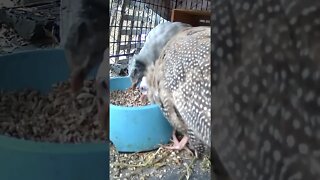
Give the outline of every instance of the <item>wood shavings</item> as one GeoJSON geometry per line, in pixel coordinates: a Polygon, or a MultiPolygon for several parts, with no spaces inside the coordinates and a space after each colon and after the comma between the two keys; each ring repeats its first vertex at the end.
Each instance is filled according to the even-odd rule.
{"type": "Polygon", "coordinates": [[[81,91],[77,95],[70,92],[70,84],[67,82],[61,82],[54,85],[52,91],[45,95],[33,90],[25,90],[17,92],[0,92],[0,107],[1,111],[0,116],[0,134],[28,140],[65,143],[73,143],[90,142],[106,140],[106,132],[103,132],[98,120],[96,116],[97,110],[93,81],[86,81],[81,91]]]}
{"type": "Polygon", "coordinates": [[[141,100],[142,93],[137,89],[130,88],[124,91],[119,90],[113,91],[110,94],[110,103],[116,105],[131,107],[136,106],[144,106],[150,104],[150,102],[146,99],[148,98],[142,99],[141,100]]]}
{"type": "Polygon", "coordinates": [[[178,151],[173,151],[165,149],[161,147],[153,151],[136,153],[118,153],[112,144],[110,145],[110,179],[162,179],[166,180],[173,179],[187,179],[191,180],[204,179],[210,179],[210,164],[208,169],[203,169],[202,165],[208,158],[200,159],[195,159],[195,157],[191,156],[188,151],[184,150],[178,151]]]}
{"type": "Polygon", "coordinates": [[[23,38],[18,35],[14,29],[10,27],[5,24],[0,24],[0,46],[1,48],[0,53],[6,52],[7,53],[14,51],[14,50],[20,46],[24,46],[28,44],[23,38]]]}
{"type": "Polygon", "coordinates": [[[0,5],[0,7],[8,7],[6,8],[14,7],[16,3],[15,2],[14,0],[1,0],[0,5]]]}

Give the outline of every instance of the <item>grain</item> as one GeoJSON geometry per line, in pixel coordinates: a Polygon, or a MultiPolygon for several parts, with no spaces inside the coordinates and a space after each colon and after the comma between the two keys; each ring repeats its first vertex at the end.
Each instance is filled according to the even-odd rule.
{"type": "Polygon", "coordinates": [[[60,82],[52,86],[52,90],[47,94],[41,94],[40,92],[33,90],[28,90],[5,92],[0,92],[0,134],[27,140],[64,143],[73,143],[90,142],[106,140],[106,132],[103,132],[100,126],[97,116],[97,105],[95,95],[94,82],[92,79],[84,82],[84,86],[78,94],[71,93],[69,82],[60,82]]]}
{"type": "Polygon", "coordinates": [[[211,179],[210,174],[211,164],[208,157],[205,155],[203,159],[194,159],[193,155],[187,150],[174,151],[166,149],[161,147],[152,151],[135,153],[130,153],[118,152],[115,147],[111,142],[110,145],[110,167],[109,171],[110,175],[110,179],[151,179],[178,179],[182,177],[187,180],[186,176],[190,176],[190,180],[207,179],[211,179]]]}
{"type": "Polygon", "coordinates": [[[134,88],[130,88],[124,91],[122,90],[119,90],[111,91],[110,96],[110,100],[111,104],[122,106],[130,107],[137,106],[144,106],[150,104],[150,102],[146,99],[148,98],[142,99],[141,98],[142,94],[138,89],[134,88]]]}

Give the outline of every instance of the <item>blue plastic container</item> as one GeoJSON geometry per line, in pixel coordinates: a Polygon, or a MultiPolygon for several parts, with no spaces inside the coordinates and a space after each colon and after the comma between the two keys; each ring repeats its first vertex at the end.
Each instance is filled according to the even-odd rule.
{"type": "MultiPolygon", "coordinates": [[[[147,151],[155,149],[159,147],[159,144],[165,144],[169,142],[172,134],[172,128],[169,123],[165,118],[162,113],[158,105],[153,104],[145,106],[131,107],[118,106],[110,104],[110,138],[113,143],[118,151],[123,152],[136,152],[147,151]]],[[[131,82],[129,77],[119,77],[115,78],[110,78],[110,90],[125,90],[131,86],[131,82]]]]}
{"type": "MultiPolygon", "coordinates": [[[[109,169],[108,163],[109,155],[109,150],[108,143],[104,142],[98,143],[74,144],[62,144],[50,143],[27,141],[0,135],[0,180],[92,180],[107,180],[109,169]]],[[[69,76],[69,69],[63,51],[58,49],[42,50],[24,52],[8,55],[0,56],[0,89],[5,90],[17,90],[25,88],[33,88],[42,91],[44,94],[50,90],[52,83],[67,80],[69,76]]]]}

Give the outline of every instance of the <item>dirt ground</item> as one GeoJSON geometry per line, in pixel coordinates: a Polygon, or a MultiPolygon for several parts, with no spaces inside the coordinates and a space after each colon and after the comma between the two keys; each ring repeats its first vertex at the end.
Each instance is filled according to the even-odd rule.
{"type": "Polygon", "coordinates": [[[24,51],[27,50],[33,50],[51,48],[57,48],[58,46],[56,45],[44,43],[45,44],[33,44],[26,40],[25,40],[17,34],[13,28],[8,26],[4,24],[0,24],[0,54],[7,54],[24,51]]]}
{"type": "Polygon", "coordinates": [[[152,151],[139,153],[119,153],[110,142],[110,179],[132,180],[155,180],[159,179],[168,180],[178,180],[182,179],[193,180],[211,180],[210,170],[211,166],[208,156],[205,156],[201,159],[196,159],[190,152],[185,149],[180,151],[176,150],[168,150],[161,147],[152,151]]]}

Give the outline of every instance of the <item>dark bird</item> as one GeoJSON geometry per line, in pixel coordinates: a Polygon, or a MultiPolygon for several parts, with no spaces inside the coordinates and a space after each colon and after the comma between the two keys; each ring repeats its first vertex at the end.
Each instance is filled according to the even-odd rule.
{"type": "MultiPolygon", "coordinates": [[[[75,20],[71,22],[70,28],[65,40],[63,40],[62,45],[65,50],[67,59],[71,68],[71,83],[73,91],[78,91],[83,85],[83,81],[92,69],[103,61],[105,52],[108,53],[107,47],[108,43],[108,2],[103,0],[82,0],[80,6],[76,8],[74,15],[77,17],[71,17],[75,20]]],[[[109,90],[107,80],[106,80],[109,74],[108,65],[108,59],[105,58],[104,62],[101,64],[96,77],[96,86],[98,98],[98,114],[104,129],[109,127],[106,123],[108,114],[108,99],[109,95],[108,90],[109,90]]]]}
{"type": "Polygon", "coordinates": [[[159,105],[166,118],[175,129],[185,136],[180,142],[173,136],[174,145],[171,149],[182,149],[188,140],[191,148],[195,150],[196,156],[201,155],[206,149],[211,147],[210,137],[211,133],[211,86],[210,79],[211,75],[210,66],[211,62],[210,49],[210,27],[190,27],[181,31],[171,39],[163,49],[158,59],[155,64],[150,66],[147,71],[146,76],[148,88],[148,97],[150,101],[159,105]]]}
{"type": "Polygon", "coordinates": [[[255,1],[239,0],[217,0],[212,2],[214,8],[212,17],[214,24],[212,29],[213,45],[213,92],[213,146],[216,153],[212,162],[219,162],[216,173],[217,179],[252,180],[260,180],[319,179],[320,175],[320,85],[320,2],[315,0],[302,1],[296,0],[259,0],[255,1]]]}

